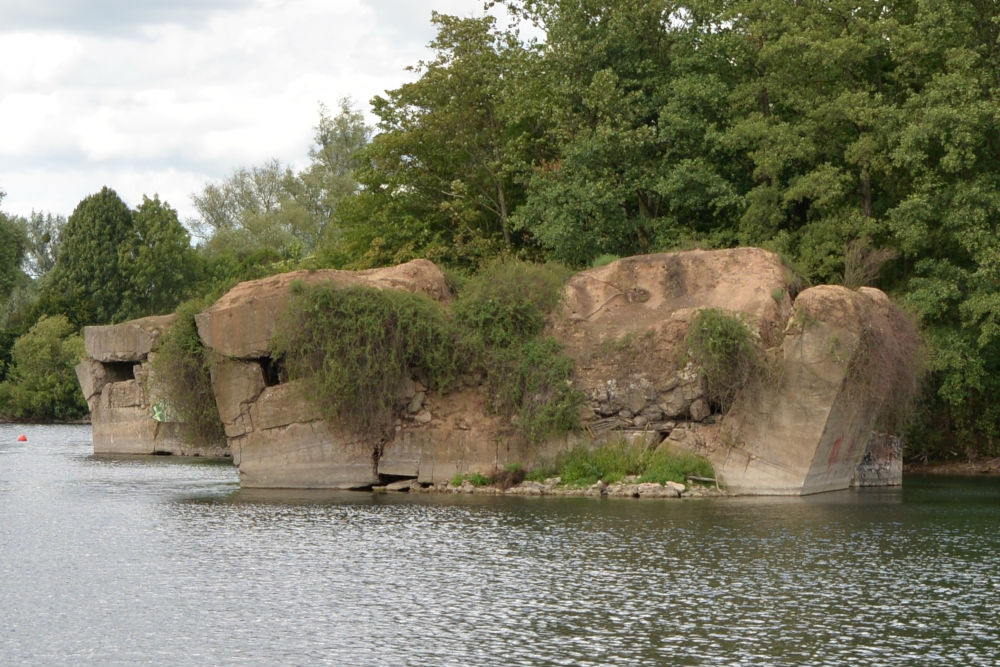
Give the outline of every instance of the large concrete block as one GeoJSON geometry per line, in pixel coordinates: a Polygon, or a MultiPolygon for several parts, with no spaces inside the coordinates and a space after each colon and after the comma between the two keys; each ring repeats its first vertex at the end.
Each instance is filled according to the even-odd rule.
{"type": "Polygon", "coordinates": [[[378,482],[373,456],[374,446],[371,442],[355,434],[343,431],[325,422],[297,423],[273,429],[255,431],[241,438],[237,446],[241,486],[252,488],[316,488],[339,489],[365,488],[378,482]]]}
{"type": "Polygon", "coordinates": [[[302,423],[316,421],[321,417],[317,409],[297,381],[265,388],[252,405],[250,411],[251,421],[255,430],[262,430],[271,429],[295,423],[302,423]]]}
{"type": "Polygon", "coordinates": [[[92,414],[94,454],[153,454],[156,450],[156,437],[157,423],[152,420],[147,409],[138,406],[122,407],[106,405],[92,414]]]}
{"type": "Polygon", "coordinates": [[[277,320],[290,301],[290,285],[297,281],[312,285],[330,283],[338,287],[369,286],[381,289],[389,288],[423,293],[441,302],[448,302],[451,297],[443,274],[437,266],[426,260],[416,260],[397,266],[356,272],[331,270],[298,271],[238,284],[206,310],[196,316],[198,331],[203,343],[225,357],[245,359],[263,358],[270,355],[270,346],[277,320]]]}
{"type": "Polygon", "coordinates": [[[81,361],[75,368],[76,375],[85,399],[92,412],[97,401],[104,387],[108,382],[108,376],[103,363],[88,358],[81,361]]]}
{"type": "Polygon", "coordinates": [[[724,420],[712,456],[716,471],[731,491],[758,494],[807,494],[848,488],[866,449],[868,439],[879,413],[876,400],[858,377],[866,372],[872,345],[883,345],[888,338],[899,335],[899,323],[886,313],[884,295],[875,291],[858,292],[835,286],[819,286],[800,293],[776,365],[752,394],[746,391],[724,420]]]}
{"type": "Polygon", "coordinates": [[[176,314],[147,317],[115,325],[93,326],[84,327],[84,342],[87,355],[94,360],[107,363],[120,362],[134,362],[144,360],[157,343],[159,339],[175,320],[176,314]]]}
{"type": "Polygon", "coordinates": [[[86,327],[84,331],[85,345],[88,356],[76,368],[77,376],[91,412],[95,454],[142,454],[165,453],[216,457],[229,455],[225,443],[206,444],[186,442],[181,424],[154,420],[153,403],[169,397],[152,397],[149,392],[154,385],[150,361],[161,338],[175,320],[175,315],[142,318],[117,325],[86,327]]]}
{"type": "Polygon", "coordinates": [[[236,437],[243,435],[253,429],[250,413],[250,406],[265,388],[265,381],[260,364],[256,361],[245,361],[222,358],[212,364],[210,371],[213,391],[220,416],[227,436],[236,437]]]}

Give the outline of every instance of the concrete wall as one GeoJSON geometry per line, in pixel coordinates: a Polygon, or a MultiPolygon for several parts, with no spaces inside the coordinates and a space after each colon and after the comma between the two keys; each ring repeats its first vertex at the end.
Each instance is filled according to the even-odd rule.
{"type": "Polygon", "coordinates": [[[192,445],[184,440],[179,423],[153,419],[153,400],[150,394],[151,359],[162,335],[174,321],[174,315],[143,318],[116,325],[84,327],[84,339],[87,356],[76,368],[77,376],[91,413],[95,454],[166,454],[220,457],[229,456],[225,442],[209,446],[192,445]]]}

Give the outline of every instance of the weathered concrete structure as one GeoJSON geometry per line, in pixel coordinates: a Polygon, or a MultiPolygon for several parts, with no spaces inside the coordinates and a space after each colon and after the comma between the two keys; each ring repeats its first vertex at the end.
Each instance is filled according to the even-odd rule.
{"type": "Polygon", "coordinates": [[[195,318],[203,343],[218,355],[211,372],[218,408],[244,487],[328,488],[364,488],[385,479],[414,478],[427,483],[445,482],[457,473],[491,469],[506,460],[527,460],[523,449],[508,455],[508,445],[500,445],[500,434],[510,427],[497,417],[486,414],[484,397],[478,387],[440,397],[430,394],[417,378],[407,378],[399,390],[399,417],[394,436],[386,442],[371,433],[358,433],[323,418],[295,382],[284,382],[270,355],[276,319],[289,302],[291,285],[297,280],[310,284],[331,283],[338,287],[361,286],[419,292],[445,304],[452,299],[441,269],[427,260],[416,260],[399,266],[358,272],[328,270],[295,272],[240,284],[195,318]]]}
{"type": "Polygon", "coordinates": [[[85,349],[88,357],[76,366],[76,373],[91,413],[95,454],[169,454],[221,457],[229,455],[224,443],[206,447],[192,445],[182,438],[179,423],[154,420],[150,381],[150,362],[160,338],[175,319],[174,315],[148,317],[116,325],[84,327],[85,349]]]}
{"type": "Polygon", "coordinates": [[[769,379],[755,391],[746,392],[726,416],[713,441],[712,461],[730,489],[745,493],[803,494],[848,488],[864,455],[886,393],[894,390],[892,386],[880,386],[879,374],[894,371],[884,365],[898,363],[887,350],[897,344],[896,337],[904,337],[905,322],[883,293],[870,287],[855,291],[836,286],[818,286],[799,293],[769,379]]]}
{"type": "MultiPolygon", "coordinates": [[[[888,360],[872,358],[907,327],[884,293],[867,287],[856,291],[834,286],[815,286],[793,297],[788,271],[776,255],[759,249],[745,248],[725,251],[695,251],[628,258],[574,276],[567,284],[563,313],[554,320],[553,331],[576,361],[579,386],[587,392],[594,415],[590,428],[598,433],[611,429],[654,431],[671,447],[701,454],[712,460],[718,476],[732,492],[754,494],[806,494],[850,487],[880,411],[865,373],[888,360]],[[685,363],[683,343],[694,314],[707,307],[734,314],[749,325],[769,353],[768,368],[750,383],[724,418],[712,414],[704,378],[697,367],[685,363]]],[[[873,476],[861,475],[862,484],[873,476]]]]}
{"type": "MultiPolygon", "coordinates": [[[[486,409],[485,389],[472,378],[463,389],[442,396],[428,390],[415,372],[406,377],[398,390],[394,428],[382,434],[358,432],[319,413],[297,382],[288,382],[271,353],[271,339],[295,281],[416,291],[447,305],[452,297],[439,268],[425,260],[370,271],[301,271],[239,284],[196,318],[199,334],[214,360],[211,371],[214,394],[229,445],[244,487],[363,488],[405,478],[428,484],[446,482],[456,474],[494,471],[514,462],[527,467],[552,460],[559,451],[579,442],[599,442],[619,435],[648,445],[698,453],[712,460],[721,482],[736,493],[805,494],[898,480],[895,464],[886,465],[884,446],[865,449],[881,408],[865,370],[905,326],[898,312],[879,290],[820,286],[796,294],[789,272],[777,256],[757,248],[719,251],[693,251],[626,258],[576,275],[566,285],[564,302],[550,319],[547,332],[562,343],[576,365],[575,386],[588,397],[581,409],[582,433],[531,447],[517,429],[486,409]],[[685,336],[699,309],[716,308],[743,320],[768,354],[767,371],[745,388],[724,417],[708,395],[705,377],[686,353],[685,336]]],[[[88,329],[87,350],[92,358],[77,371],[94,413],[95,450],[141,452],[182,450],[169,429],[148,419],[149,400],[143,390],[148,354],[164,324],[157,321],[88,329]]]]}
{"type": "Polygon", "coordinates": [[[861,461],[855,471],[851,487],[881,487],[902,486],[903,463],[902,456],[902,440],[897,436],[885,433],[873,433],[861,461]]]}

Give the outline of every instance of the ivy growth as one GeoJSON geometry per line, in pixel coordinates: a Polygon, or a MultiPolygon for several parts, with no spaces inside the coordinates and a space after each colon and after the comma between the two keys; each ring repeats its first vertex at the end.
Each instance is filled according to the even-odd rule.
{"type": "Polygon", "coordinates": [[[166,413],[168,419],[179,422],[185,437],[188,441],[203,445],[217,444],[224,441],[225,435],[212,388],[207,353],[198,334],[194,316],[207,305],[206,299],[194,299],[184,303],[177,309],[177,317],[170,329],[164,334],[152,360],[151,387],[153,398],[169,397],[166,413]]]}
{"type": "Polygon", "coordinates": [[[451,311],[422,294],[362,287],[338,289],[330,285],[314,286],[294,285],[291,303],[278,324],[272,347],[274,357],[283,359],[290,378],[302,380],[306,392],[323,413],[360,429],[386,432],[393,424],[399,385],[411,371],[440,393],[453,387],[460,374],[479,375],[484,382],[491,411],[511,419],[532,442],[575,427],[582,395],[571,386],[572,362],[555,340],[541,336],[546,317],[558,302],[565,273],[559,267],[504,260],[491,265],[466,282],[451,311]]]}
{"type": "Polygon", "coordinates": [[[763,368],[762,354],[752,332],[740,318],[719,309],[700,310],[690,325],[685,342],[686,351],[690,359],[700,368],[706,379],[709,401],[724,412],[730,407],[738,394],[752,378],[757,377],[763,368]]]}
{"type": "Polygon", "coordinates": [[[397,392],[405,374],[412,368],[438,390],[448,390],[458,374],[458,363],[455,331],[443,307],[425,295],[360,286],[339,289],[329,284],[309,287],[299,283],[293,286],[290,306],[278,324],[273,343],[273,355],[284,360],[290,379],[301,379],[308,394],[323,412],[357,428],[384,432],[391,427],[397,392]]]}

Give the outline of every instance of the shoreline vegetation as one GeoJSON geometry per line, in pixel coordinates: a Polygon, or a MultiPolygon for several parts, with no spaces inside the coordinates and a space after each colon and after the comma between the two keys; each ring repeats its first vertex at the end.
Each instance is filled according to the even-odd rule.
{"type": "MultiPolygon", "coordinates": [[[[434,13],[429,58],[414,65],[412,80],[373,98],[365,110],[345,98],[334,110],[321,106],[304,170],[274,160],[241,167],[192,196],[198,217],[182,224],[174,207],[154,195],[132,208],[109,186],[82,199],[71,214],[0,215],[0,415],[15,420],[69,420],[87,411],[73,375],[81,328],[170,312],[190,299],[216,297],[239,282],[296,270],[384,268],[421,257],[441,265],[456,288],[480,278],[481,296],[494,284],[481,276],[502,259],[561,264],[573,271],[623,257],[688,249],[764,248],[783,257],[801,288],[822,284],[881,288],[912,317],[925,340],[918,359],[925,371],[914,408],[899,424],[909,461],[936,461],[950,470],[996,469],[996,464],[956,464],[962,456],[989,461],[1000,454],[1000,328],[997,324],[997,222],[1000,218],[1000,138],[994,104],[1000,92],[999,6],[995,3],[911,3],[679,2],[666,17],[663,3],[565,3],[554,0],[495,0],[541,33],[536,40],[490,16],[463,17],[434,13]]],[[[461,343],[475,348],[497,412],[516,418],[532,439],[566,427],[574,395],[560,390],[565,360],[535,330],[503,330],[505,322],[535,325],[492,310],[490,298],[468,298],[461,343]],[[535,394],[551,394],[544,411],[529,399],[535,394]]],[[[383,405],[336,406],[375,424],[385,421],[383,405]]],[[[406,359],[452,347],[388,348],[406,359]]],[[[775,303],[791,304],[799,287],[772,293],[775,303]]],[[[871,392],[874,398],[898,396],[896,388],[871,392]]]]}

